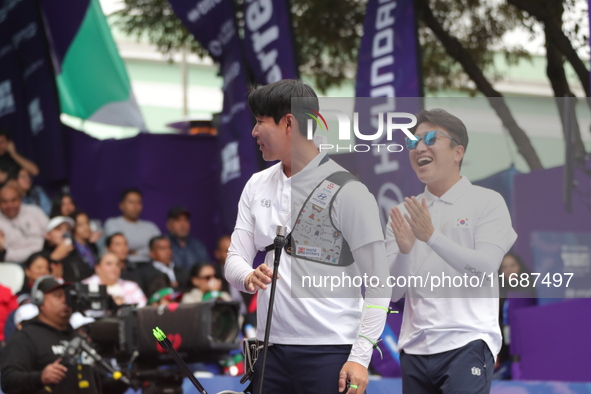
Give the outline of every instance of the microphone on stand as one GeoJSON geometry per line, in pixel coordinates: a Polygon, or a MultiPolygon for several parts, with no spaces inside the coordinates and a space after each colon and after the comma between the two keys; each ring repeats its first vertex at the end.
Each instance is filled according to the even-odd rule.
{"type": "Polygon", "coordinates": [[[261,367],[261,372],[259,376],[259,384],[257,394],[262,394],[267,353],[269,344],[269,338],[271,325],[277,278],[280,258],[285,242],[285,238],[286,226],[277,226],[276,232],[276,236],[274,240],[274,265],[271,286],[268,310],[263,347],[261,367]]]}

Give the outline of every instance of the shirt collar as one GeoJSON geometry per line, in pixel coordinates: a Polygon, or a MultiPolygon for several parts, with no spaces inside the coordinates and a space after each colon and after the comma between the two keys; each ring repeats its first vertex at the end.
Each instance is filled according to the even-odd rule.
{"type": "Polygon", "coordinates": [[[431,206],[432,203],[437,200],[440,200],[446,203],[453,204],[465,193],[472,184],[465,176],[462,176],[459,181],[454,184],[443,196],[439,197],[434,195],[425,187],[424,195],[428,206],[431,206]]]}
{"type": "Polygon", "coordinates": [[[171,262],[168,266],[162,262],[156,261],[154,259],[153,264],[153,266],[158,269],[162,271],[163,269],[166,270],[174,270],[174,266],[175,266],[174,262],[171,262]]]}
{"type": "Polygon", "coordinates": [[[329,160],[328,156],[326,152],[319,152],[301,171],[294,175],[295,176],[299,175],[300,174],[304,174],[315,169],[329,160]]]}

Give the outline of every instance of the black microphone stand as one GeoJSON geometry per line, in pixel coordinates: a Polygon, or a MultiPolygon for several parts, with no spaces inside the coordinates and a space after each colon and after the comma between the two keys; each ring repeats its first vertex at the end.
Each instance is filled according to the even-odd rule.
{"type": "Polygon", "coordinates": [[[261,365],[261,369],[259,377],[259,383],[257,393],[262,394],[267,353],[269,344],[269,338],[271,326],[277,278],[280,258],[285,242],[285,232],[286,228],[283,226],[277,226],[276,235],[274,242],[274,259],[273,272],[270,292],[269,304],[267,314],[262,356],[261,365]]]}

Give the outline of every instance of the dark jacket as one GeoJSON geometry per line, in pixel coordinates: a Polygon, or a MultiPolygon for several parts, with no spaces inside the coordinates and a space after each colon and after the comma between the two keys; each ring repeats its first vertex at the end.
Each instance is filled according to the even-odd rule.
{"type": "MultiPolygon", "coordinates": [[[[170,287],[171,283],[169,277],[154,267],[152,262],[151,262],[142,266],[144,278],[146,278],[146,288],[144,292],[148,298],[156,291],[163,287],[156,284],[163,283],[165,287],[170,287]]],[[[184,269],[175,264],[175,265],[173,270],[179,286],[173,290],[182,291],[186,290],[189,279],[189,273],[184,269]]]]}
{"type": "MultiPolygon", "coordinates": [[[[48,393],[41,381],[42,370],[57,359],[63,357],[69,341],[74,338],[75,332],[70,327],[66,330],[61,331],[42,322],[37,319],[33,319],[11,337],[5,349],[2,365],[1,376],[1,383],[2,391],[8,394],[33,393],[48,393]]],[[[50,386],[52,394],[70,394],[80,393],[97,394],[102,392],[102,385],[97,368],[90,365],[68,365],[61,361],[69,368],[66,376],[59,384],[50,386]],[[79,380],[84,380],[88,382],[90,386],[79,390],[79,380]],[[77,376],[80,372],[81,379],[77,376]]]]}
{"type": "MultiPolygon", "coordinates": [[[[88,278],[94,274],[94,268],[92,268],[87,264],[84,261],[76,249],[74,248],[66,257],[61,260],[63,267],[63,279],[68,282],[76,282],[88,278]]],[[[52,246],[46,241],[44,245],[43,251],[50,255],[54,250],[56,246],[52,246]]]]}
{"type": "Polygon", "coordinates": [[[147,289],[149,278],[146,277],[146,273],[143,267],[149,263],[137,263],[126,260],[121,270],[121,279],[136,282],[140,287],[145,295],[145,289],[147,289]]]}
{"type": "Polygon", "coordinates": [[[198,262],[210,262],[211,260],[206,248],[202,242],[191,236],[188,236],[185,241],[185,246],[181,246],[178,238],[168,233],[168,237],[171,243],[171,247],[173,252],[173,262],[180,267],[188,271],[198,262]]]}

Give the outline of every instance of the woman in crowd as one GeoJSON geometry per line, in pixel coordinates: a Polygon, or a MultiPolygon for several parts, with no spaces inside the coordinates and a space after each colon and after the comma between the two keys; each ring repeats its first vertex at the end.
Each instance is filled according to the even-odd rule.
{"type": "Polygon", "coordinates": [[[32,179],[28,171],[23,168],[21,168],[18,173],[17,182],[22,198],[22,203],[36,205],[42,209],[46,215],[49,215],[51,210],[51,202],[46,194],[40,186],[33,186],[32,179]]]}
{"type": "Polygon", "coordinates": [[[530,271],[518,254],[509,251],[503,258],[499,271],[499,275],[504,275],[504,282],[505,286],[500,288],[500,297],[499,322],[502,332],[503,342],[495,364],[495,377],[499,379],[506,379],[510,377],[510,367],[511,363],[510,346],[510,334],[509,307],[511,294],[515,295],[519,294],[519,297],[532,297],[536,294],[531,286],[520,286],[526,282],[521,280],[521,274],[527,274],[530,279],[530,271]]]}
{"type": "Polygon", "coordinates": [[[49,259],[46,253],[40,252],[31,254],[24,264],[25,280],[21,289],[17,294],[19,300],[19,304],[25,299],[30,298],[30,294],[34,283],[39,277],[50,274],[49,259]]]}
{"type": "Polygon", "coordinates": [[[101,284],[107,286],[107,291],[113,298],[116,304],[120,305],[125,304],[136,304],[140,307],[146,306],[147,301],[146,297],[137,283],[121,279],[121,269],[118,256],[110,252],[106,252],[95,266],[95,274],[83,281],[84,284],[101,284]]]}
{"type": "Polygon", "coordinates": [[[127,241],[125,237],[122,233],[115,233],[105,238],[105,246],[108,251],[116,255],[122,268],[123,273],[128,264],[129,247],[127,241]]]}
{"type": "Polygon", "coordinates": [[[53,198],[52,203],[51,211],[49,216],[52,218],[58,216],[70,216],[76,209],[76,205],[71,195],[67,192],[62,191],[53,198]]]}
{"type": "Polygon", "coordinates": [[[216,275],[216,271],[213,265],[206,263],[197,263],[191,268],[189,283],[190,291],[184,294],[182,299],[182,303],[194,303],[218,298],[227,301],[231,301],[231,296],[226,292],[222,292],[222,282],[216,275]]]}
{"type": "Polygon", "coordinates": [[[96,243],[100,237],[101,233],[91,231],[88,216],[85,212],[79,211],[75,211],[71,216],[75,223],[73,233],[73,238],[74,248],[84,263],[93,269],[98,259],[98,250],[96,243]]]}
{"type": "Polygon", "coordinates": [[[520,280],[522,274],[527,274],[529,279],[531,272],[528,267],[524,264],[523,259],[517,254],[509,251],[503,258],[499,271],[499,275],[504,275],[504,287],[500,288],[500,297],[505,299],[508,291],[523,293],[527,295],[533,294],[533,289],[529,286],[521,286],[525,281],[520,280]],[[511,278],[517,279],[517,281],[513,280],[511,283],[517,286],[509,286],[508,284],[511,278]]]}
{"type": "Polygon", "coordinates": [[[110,252],[117,256],[118,258],[121,269],[121,279],[137,282],[146,295],[148,292],[146,278],[143,271],[135,264],[128,260],[129,250],[128,244],[125,236],[121,233],[115,233],[105,238],[105,243],[106,251],[110,252]]]}

